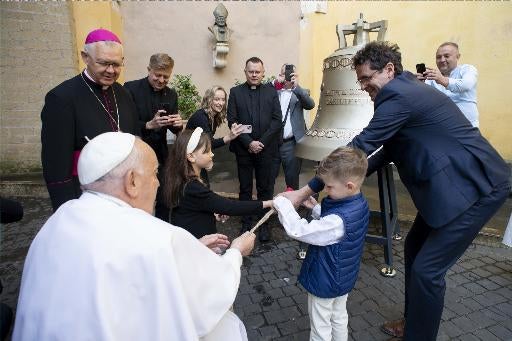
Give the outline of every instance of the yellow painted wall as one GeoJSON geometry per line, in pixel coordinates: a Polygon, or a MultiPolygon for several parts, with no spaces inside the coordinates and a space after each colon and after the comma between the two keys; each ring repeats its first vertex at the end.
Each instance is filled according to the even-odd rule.
{"type": "MultiPolygon", "coordinates": [[[[74,31],[77,57],[79,62],[77,71],[80,72],[85,66],[81,58],[80,53],[82,51],[86,36],[91,31],[98,28],[102,28],[110,30],[113,32],[123,41],[122,33],[123,31],[123,24],[119,6],[116,2],[104,1],[82,1],[78,2],[74,1],[71,4],[74,31]]],[[[117,82],[124,83],[124,73],[121,74],[117,82]]]]}
{"type": "MultiPolygon", "coordinates": [[[[313,13],[305,15],[301,29],[300,63],[302,71],[302,84],[311,89],[316,102],[318,103],[322,73],[322,61],[338,47],[335,24],[353,24],[362,12],[366,21],[373,22],[386,19],[388,23],[387,39],[398,44],[402,52],[402,62],[405,69],[414,71],[416,63],[424,62],[431,67],[435,67],[435,51],[440,44],[446,41],[453,41],[459,44],[461,55],[459,63],[473,64],[479,71],[478,92],[478,104],[480,115],[480,128],[483,134],[506,160],[512,160],[512,144],[509,137],[512,124],[512,111],[510,87],[512,76],[512,6],[509,1],[499,2],[407,1],[379,2],[354,1],[328,2],[327,14],[313,13]]],[[[346,41],[351,44],[352,39],[346,41]]]]}

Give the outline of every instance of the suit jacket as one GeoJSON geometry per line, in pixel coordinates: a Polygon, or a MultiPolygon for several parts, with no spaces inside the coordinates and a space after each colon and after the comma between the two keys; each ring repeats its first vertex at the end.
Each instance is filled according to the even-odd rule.
{"type": "MultiPolygon", "coordinates": [[[[361,149],[369,155],[382,145],[386,156],[385,160],[394,162],[398,170],[401,180],[407,188],[421,216],[433,228],[445,225],[473,205],[480,197],[490,193],[496,185],[508,182],[510,169],[497,152],[481,134],[478,128],[473,127],[450,98],[433,88],[421,82],[410,72],[404,72],[386,84],[376,96],[374,105],[375,113],[368,125],[350,144],[361,149]]],[[[374,168],[372,161],[371,157],[369,167],[374,168]]]]}
{"type": "Polygon", "coordinates": [[[250,108],[250,98],[249,91],[251,91],[246,82],[230,89],[227,113],[227,117],[229,128],[233,123],[248,124],[252,125],[253,130],[251,134],[242,134],[234,140],[230,142],[230,150],[238,155],[249,155],[248,149],[251,142],[255,140],[262,142],[265,146],[262,153],[276,153],[279,140],[279,134],[282,124],[282,115],[277,92],[273,86],[269,83],[260,85],[260,112],[252,118],[250,108]]]}
{"type": "MultiPolygon", "coordinates": [[[[168,154],[166,135],[168,130],[164,128],[153,130],[149,130],[145,128],[147,122],[153,119],[156,112],[152,105],[151,101],[153,89],[149,83],[148,78],[146,77],[141,79],[127,82],[123,85],[131,95],[136,105],[138,116],[138,125],[142,135],[142,139],[152,147],[156,154],[159,161],[160,165],[164,164],[168,154]]],[[[162,91],[161,103],[169,103],[170,109],[170,114],[174,114],[178,112],[178,105],[177,94],[175,90],[166,86],[162,91]]],[[[167,128],[175,134],[181,129],[172,127],[167,128]]]]}
{"type": "MultiPolygon", "coordinates": [[[[309,94],[309,90],[301,88],[302,87],[298,86],[293,90],[290,100],[289,109],[289,115],[293,133],[295,140],[298,141],[305,135],[306,130],[306,126],[304,118],[304,109],[309,110],[313,109],[315,105],[314,101],[309,94]]],[[[284,119],[286,112],[282,113],[284,119]]],[[[282,140],[282,134],[281,137],[282,140]]]]}

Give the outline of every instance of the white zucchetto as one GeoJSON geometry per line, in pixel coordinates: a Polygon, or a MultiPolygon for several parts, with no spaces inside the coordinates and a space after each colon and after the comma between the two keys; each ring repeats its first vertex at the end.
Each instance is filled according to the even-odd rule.
{"type": "Polygon", "coordinates": [[[87,185],[97,180],[108,173],[126,159],[133,149],[135,141],[135,136],[131,134],[118,132],[108,132],[99,135],[89,141],[81,151],[78,162],[78,176],[81,185],[87,185]]]}

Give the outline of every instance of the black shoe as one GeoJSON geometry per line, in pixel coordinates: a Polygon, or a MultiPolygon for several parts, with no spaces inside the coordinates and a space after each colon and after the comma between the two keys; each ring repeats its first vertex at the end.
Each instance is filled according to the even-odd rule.
{"type": "Polygon", "coordinates": [[[260,242],[266,242],[270,241],[270,234],[269,227],[267,226],[261,226],[259,229],[258,238],[260,242]]]}

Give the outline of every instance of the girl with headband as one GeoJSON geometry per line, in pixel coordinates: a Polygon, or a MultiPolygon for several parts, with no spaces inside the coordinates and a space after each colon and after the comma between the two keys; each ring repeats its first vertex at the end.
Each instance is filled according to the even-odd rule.
{"type": "Polygon", "coordinates": [[[263,214],[265,208],[272,208],[272,200],[262,201],[240,201],[228,199],[216,194],[207,187],[200,176],[201,170],[211,170],[213,166],[213,154],[211,150],[211,141],[209,135],[203,132],[199,127],[194,130],[186,130],[179,134],[165,169],[165,185],[164,194],[168,204],[172,209],[171,220],[172,224],[183,228],[193,234],[197,239],[209,234],[217,233],[215,214],[232,216],[255,215],[263,214]]]}

